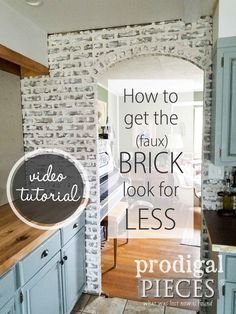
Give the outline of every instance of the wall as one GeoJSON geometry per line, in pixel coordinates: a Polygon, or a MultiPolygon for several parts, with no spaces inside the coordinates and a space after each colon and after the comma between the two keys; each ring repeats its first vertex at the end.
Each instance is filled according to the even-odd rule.
{"type": "Polygon", "coordinates": [[[236,36],[236,21],[235,17],[236,7],[236,1],[234,0],[219,0],[218,4],[214,13],[213,24],[214,22],[214,37],[213,35],[214,42],[219,38],[229,37],[236,36]]]}
{"type": "Polygon", "coordinates": [[[236,36],[236,21],[235,17],[236,7],[236,1],[234,0],[220,0],[219,3],[219,38],[227,37],[236,36]]]}
{"type": "Polygon", "coordinates": [[[108,101],[108,92],[105,88],[100,85],[98,85],[97,88],[97,93],[98,99],[102,101],[107,103],[108,101]]]}
{"type": "Polygon", "coordinates": [[[22,117],[21,106],[21,98],[20,81],[19,77],[2,71],[0,71],[0,161],[0,205],[7,203],[6,188],[6,184],[9,173],[11,169],[17,160],[24,155],[23,144],[22,117]]]}
{"type": "Polygon", "coordinates": [[[97,77],[115,63],[142,55],[159,54],[179,57],[199,65],[205,72],[203,163],[203,185],[202,189],[203,205],[204,209],[215,209],[218,203],[217,192],[222,182],[207,180],[210,149],[210,128],[212,93],[212,61],[211,57],[212,47],[212,21],[210,17],[206,17],[193,24],[186,24],[181,21],[165,22],[138,26],[50,35],[49,40],[49,58],[50,76],[34,78],[26,78],[22,80],[22,99],[24,119],[24,140],[25,146],[28,151],[41,147],[57,147],[69,152],[82,162],[88,172],[91,188],[91,204],[86,210],[86,250],[87,272],[87,292],[101,292],[101,270],[100,237],[99,226],[100,222],[98,201],[99,187],[97,173],[97,119],[96,115],[97,83],[97,77]]]}
{"type": "Polygon", "coordinates": [[[213,16],[213,44],[215,44],[219,36],[219,3],[218,3],[215,9],[213,16]]]}
{"type": "Polygon", "coordinates": [[[7,5],[4,1],[0,0],[0,39],[0,44],[1,44],[13,50],[38,62],[47,66],[48,61],[47,58],[48,57],[47,50],[47,32],[41,29],[11,7],[7,5]]]}

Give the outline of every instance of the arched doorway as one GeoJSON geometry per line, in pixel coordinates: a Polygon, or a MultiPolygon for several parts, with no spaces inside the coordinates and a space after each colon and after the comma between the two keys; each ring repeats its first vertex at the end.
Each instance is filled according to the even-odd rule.
{"type": "MultiPolygon", "coordinates": [[[[189,111],[189,124],[182,125],[182,132],[192,135],[187,140],[193,142],[193,159],[185,160],[185,167],[194,167],[194,187],[188,183],[188,177],[184,178],[186,182],[186,189],[193,188],[196,195],[196,208],[194,214],[194,226],[195,234],[192,240],[187,233],[181,240],[171,239],[131,239],[127,245],[122,245],[118,250],[118,260],[116,269],[108,268],[112,265],[113,255],[113,241],[108,241],[103,249],[102,258],[103,279],[102,284],[103,291],[107,294],[111,296],[127,297],[131,299],[141,300],[136,288],[137,283],[135,263],[134,260],[141,259],[148,261],[155,259],[165,259],[173,261],[178,254],[183,255],[186,259],[189,255],[198,260],[200,256],[200,213],[199,208],[200,204],[201,184],[202,147],[203,127],[203,102],[204,80],[204,71],[192,63],[179,58],[167,56],[154,55],[148,56],[146,55],[119,62],[111,67],[98,78],[98,116],[100,133],[109,133],[109,127],[112,127],[112,133],[119,134],[118,129],[119,111],[117,97],[120,96],[111,92],[108,96],[108,80],[136,79],[141,80],[151,80],[150,79],[161,81],[169,80],[176,81],[190,80],[194,83],[186,89],[186,86],[179,87],[179,91],[186,94],[175,108],[175,112],[182,113],[191,101],[191,111],[189,111]],[[189,125],[193,126],[193,132],[191,133],[188,129],[189,125]],[[114,106],[114,110],[109,110],[109,106],[114,106]]],[[[119,141],[113,139],[111,147],[113,161],[116,166],[119,164],[119,141]]],[[[193,302],[188,308],[197,308],[197,304],[193,302]]],[[[105,218],[104,213],[101,213],[101,221],[105,218]]],[[[171,278],[174,274],[170,272],[167,277],[171,278]]],[[[99,147],[102,146],[103,138],[99,142],[99,147]]],[[[148,276],[161,276],[160,272],[158,274],[148,276]]],[[[107,141],[106,135],[104,138],[107,141]]]]}

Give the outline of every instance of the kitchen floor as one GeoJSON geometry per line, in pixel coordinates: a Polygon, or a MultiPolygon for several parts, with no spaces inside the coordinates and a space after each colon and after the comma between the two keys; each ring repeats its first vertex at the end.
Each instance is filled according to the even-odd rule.
{"type": "Polygon", "coordinates": [[[133,314],[137,313],[144,314],[196,314],[195,311],[186,310],[175,308],[167,307],[160,305],[151,303],[147,303],[118,298],[107,298],[100,296],[96,296],[87,294],[83,294],[80,299],[75,306],[71,314],[77,314],[81,313],[86,314],[133,314]]]}
{"type": "MultiPolygon", "coordinates": [[[[102,290],[104,294],[110,297],[118,297],[122,299],[126,298],[130,300],[139,301],[143,302],[143,298],[139,297],[139,294],[137,290],[138,282],[136,277],[137,271],[134,260],[141,259],[148,261],[154,258],[161,260],[165,260],[166,259],[173,263],[179,255],[186,257],[190,254],[193,261],[200,258],[200,248],[192,245],[182,245],[182,239],[129,239],[128,244],[122,245],[125,241],[123,239],[119,240],[117,266],[115,269],[111,269],[114,262],[113,245],[113,241],[111,238],[106,244],[102,251],[102,290]]],[[[165,305],[182,308],[192,311],[197,311],[199,307],[197,299],[188,299],[188,300],[177,298],[173,300],[169,301],[162,299],[148,298],[150,299],[145,301],[165,302],[165,305]]],[[[182,278],[171,269],[167,276],[156,268],[154,273],[145,273],[145,278],[169,278],[167,279],[182,278]]],[[[196,208],[194,215],[194,229],[199,232],[199,239],[200,237],[200,229],[201,213],[200,208],[196,208]]],[[[185,277],[190,279],[195,277],[192,273],[186,273],[185,277]]]]}

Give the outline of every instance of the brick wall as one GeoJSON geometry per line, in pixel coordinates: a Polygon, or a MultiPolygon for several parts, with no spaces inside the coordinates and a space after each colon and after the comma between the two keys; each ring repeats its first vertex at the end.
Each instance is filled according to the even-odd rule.
{"type": "Polygon", "coordinates": [[[203,150],[204,154],[203,169],[203,208],[215,209],[217,205],[217,192],[222,182],[214,182],[207,179],[210,144],[210,134],[212,71],[212,22],[210,17],[201,18],[197,23],[188,24],[178,21],[157,23],[146,25],[128,27],[50,35],[48,39],[48,47],[50,75],[36,78],[26,78],[22,80],[22,100],[24,123],[24,141],[26,152],[42,147],[58,148],[69,152],[82,162],[88,172],[91,188],[91,204],[86,211],[86,236],[87,292],[101,292],[100,247],[98,200],[99,188],[96,168],[97,154],[96,96],[97,82],[97,77],[103,73],[114,64],[120,61],[144,55],[157,54],[179,57],[194,63],[205,71],[204,120],[204,135],[203,150]]]}

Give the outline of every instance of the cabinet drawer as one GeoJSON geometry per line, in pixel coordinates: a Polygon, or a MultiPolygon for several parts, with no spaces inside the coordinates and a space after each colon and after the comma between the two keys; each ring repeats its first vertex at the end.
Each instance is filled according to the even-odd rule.
{"type": "Polygon", "coordinates": [[[16,290],[15,270],[14,268],[13,268],[0,278],[0,308],[3,306],[13,297],[16,290]]]}
{"type": "Polygon", "coordinates": [[[20,279],[20,284],[23,285],[39,271],[60,249],[61,247],[60,236],[60,232],[59,230],[31,253],[21,261],[18,264],[19,273],[20,279]]]}
{"type": "Polygon", "coordinates": [[[236,271],[235,273],[236,265],[236,256],[232,255],[226,255],[225,258],[225,277],[226,281],[232,282],[236,282],[236,271]]]}
{"type": "Polygon", "coordinates": [[[83,211],[79,217],[71,223],[68,225],[62,228],[61,231],[62,246],[68,242],[85,224],[85,211],[83,211]]]}

